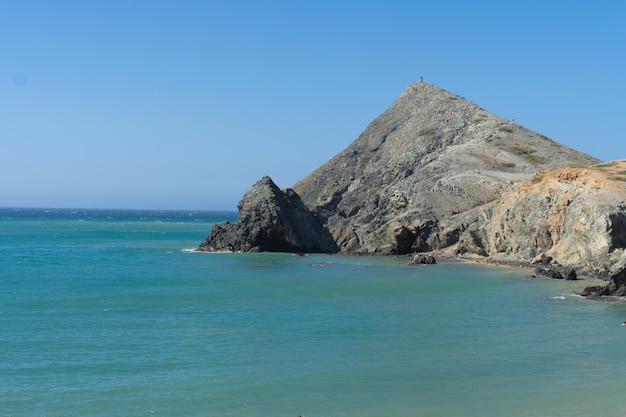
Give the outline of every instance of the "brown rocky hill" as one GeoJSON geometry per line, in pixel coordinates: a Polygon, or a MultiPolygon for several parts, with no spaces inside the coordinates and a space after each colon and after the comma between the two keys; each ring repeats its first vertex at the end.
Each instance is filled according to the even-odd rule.
{"type": "Polygon", "coordinates": [[[292,187],[307,206],[327,228],[343,252],[367,254],[402,254],[433,249],[431,243],[441,221],[499,199],[511,191],[514,185],[529,178],[537,172],[572,164],[591,164],[599,161],[507,120],[503,119],[460,97],[427,83],[419,82],[410,85],[383,114],[376,118],[356,140],[343,151],[292,187]]]}

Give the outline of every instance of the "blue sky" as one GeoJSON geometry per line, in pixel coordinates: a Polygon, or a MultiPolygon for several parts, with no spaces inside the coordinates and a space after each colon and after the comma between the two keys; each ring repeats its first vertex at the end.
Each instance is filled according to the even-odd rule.
{"type": "Polygon", "coordinates": [[[245,191],[263,175],[270,175],[281,188],[289,187],[347,146],[411,83],[423,76],[425,81],[460,95],[490,111],[603,160],[626,158],[623,129],[626,97],[626,2],[601,0],[592,2],[546,1],[507,2],[495,1],[263,1],[53,1],[0,0],[0,206],[100,208],[233,209],[245,191]]]}

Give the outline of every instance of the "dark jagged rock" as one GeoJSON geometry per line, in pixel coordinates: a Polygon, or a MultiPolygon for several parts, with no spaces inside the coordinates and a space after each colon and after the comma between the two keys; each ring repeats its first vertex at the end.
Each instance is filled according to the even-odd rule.
{"type": "Polygon", "coordinates": [[[551,266],[549,267],[543,267],[535,269],[535,274],[546,277],[556,279],[575,280],[577,279],[577,275],[576,271],[572,268],[568,267],[551,266]]]}
{"type": "Polygon", "coordinates": [[[226,222],[214,225],[209,236],[200,245],[198,250],[215,252],[220,251],[251,252],[287,252],[334,253],[338,251],[337,246],[328,232],[317,220],[303,203],[298,195],[292,189],[280,190],[267,175],[257,182],[244,196],[238,205],[239,214],[238,221],[234,223],[226,222]]]}
{"type": "Polygon", "coordinates": [[[409,265],[415,265],[432,264],[436,264],[436,260],[434,256],[430,254],[428,254],[418,253],[413,256],[412,260],[407,263],[409,265]]]}
{"type": "Polygon", "coordinates": [[[589,297],[602,297],[607,296],[622,297],[626,297],[626,268],[622,268],[617,272],[612,275],[607,285],[599,285],[587,287],[582,291],[581,295],[589,297]]]}
{"type": "Polygon", "coordinates": [[[608,287],[605,285],[596,285],[594,286],[589,286],[584,288],[584,289],[580,294],[581,296],[593,298],[591,297],[600,297],[604,296],[609,295],[606,289],[608,287]]]}
{"type": "Polygon", "coordinates": [[[542,253],[542,254],[531,261],[531,264],[534,265],[540,264],[541,265],[549,265],[553,260],[553,258],[542,253]]]}
{"type": "Polygon", "coordinates": [[[535,270],[535,274],[539,276],[542,276],[554,279],[561,279],[565,278],[563,276],[558,270],[550,268],[536,268],[535,270]]]}
{"type": "Polygon", "coordinates": [[[577,274],[574,268],[566,268],[562,271],[562,275],[563,275],[565,280],[577,280],[577,274]]]}
{"type": "Polygon", "coordinates": [[[612,295],[622,296],[626,296],[626,268],[623,268],[618,272],[611,277],[609,285],[613,284],[613,291],[612,295]]]}

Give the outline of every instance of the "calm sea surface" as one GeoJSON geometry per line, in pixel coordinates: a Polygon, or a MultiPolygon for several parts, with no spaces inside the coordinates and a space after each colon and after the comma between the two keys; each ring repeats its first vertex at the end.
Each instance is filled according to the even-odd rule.
{"type": "Polygon", "coordinates": [[[527,272],[457,263],[420,267],[404,266],[405,258],[270,254],[214,254],[190,252],[208,233],[213,222],[236,219],[234,213],[84,210],[0,209],[0,416],[301,416],[400,417],[419,416],[626,417],[626,327],[619,326],[626,318],[626,303],[592,302],[571,296],[575,283],[528,278],[527,272]]]}

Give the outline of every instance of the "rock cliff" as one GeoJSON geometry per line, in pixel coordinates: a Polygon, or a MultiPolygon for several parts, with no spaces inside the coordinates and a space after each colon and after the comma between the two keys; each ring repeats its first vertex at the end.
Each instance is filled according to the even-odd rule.
{"type": "Polygon", "coordinates": [[[431,237],[431,245],[450,255],[477,256],[487,257],[492,260],[506,262],[538,263],[549,258],[550,263],[574,268],[579,274],[609,278],[620,272],[626,261],[626,161],[622,160],[582,167],[567,167],[540,172],[528,180],[519,184],[510,192],[493,202],[457,216],[453,216],[441,222],[439,231],[431,237]]]}

